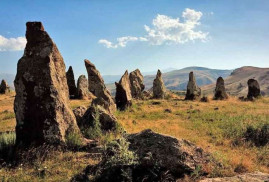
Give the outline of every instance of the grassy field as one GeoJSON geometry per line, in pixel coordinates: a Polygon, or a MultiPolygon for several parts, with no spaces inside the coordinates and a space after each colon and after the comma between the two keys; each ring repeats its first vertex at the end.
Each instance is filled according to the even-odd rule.
{"type": "MultiPolygon", "coordinates": [[[[218,160],[224,164],[224,168],[211,171],[211,176],[233,175],[237,172],[256,171],[269,172],[269,145],[258,147],[251,142],[245,140],[244,134],[249,126],[255,129],[260,128],[265,124],[269,124],[269,98],[262,98],[254,102],[241,102],[235,98],[231,98],[226,101],[214,101],[210,98],[210,102],[188,101],[184,101],[182,97],[175,96],[165,100],[157,100],[135,101],[132,107],[123,112],[117,111],[115,114],[123,128],[129,133],[134,133],[149,128],[157,132],[189,140],[209,152],[218,160]]],[[[34,165],[28,165],[10,169],[7,167],[0,169],[0,180],[7,181],[27,181],[31,178],[32,181],[69,181],[71,177],[84,169],[87,164],[99,162],[98,160],[90,158],[87,153],[79,152],[54,153],[43,162],[39,161],[34,165]],[[48,171],[45,177],[39,172],[44,170],[48,171]]],[[[15,125],[15,120],[13,110],[14,93],[10,95],[0,95],[0,132],[10,131],[14,131],[15,125]]],[[[80,105],[88,106],[90,103],[86,101],[71,100],[72,109],[80,105]]]]}

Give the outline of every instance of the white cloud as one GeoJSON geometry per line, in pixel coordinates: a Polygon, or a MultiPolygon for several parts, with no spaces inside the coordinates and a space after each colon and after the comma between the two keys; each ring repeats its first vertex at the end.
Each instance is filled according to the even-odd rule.
{"type": "Polygon", "coordinates": [[[26,42],[27,42],[25,37],[10,38],[6,38],[0,35],[0,52],[3,51],[19,51],[24,49],[26,44],[26,42]]]}
{"type": "Polygon", "coordinates": [[[117,43],[113,44],[113,43],[105,39],[102,39],[98,41],[98,43],[103,44],[105,47],[110,48],[126,47],[127,43],[131,41],[136,41],[140,40],[141,41],[145,41],[146,39],[142,37],[138,38],[139,37],[127,36],[125,37],[121,37],[117,38],[117,43]]]}
{"type": "Polygon", "coordinates": [[[203,15],[203,13],[199,11],[196,11],[192,9],[186,8],[182,14],[183,21],[180,20],[180,18],[174,18],[164,15],[159,14],[153,19],[151,27],[147,25],[144,26],[145,30],[147,34],[142,37],[134,37],[130,36],[117,38],[117,43],[113,44],[113,43],[105,39],[99,40],[99,43],[104,44],[108,48],[112,48],[125,47],[129,41],[147,41],[152,45],[173,44],[171,43],[179,44],[183,44],[187,42],[192,41],[198,40],[205,41],[207,40],[208,33],[203,33],[205,32],[194,30],[201,24],[200,20],[203,15]]]}

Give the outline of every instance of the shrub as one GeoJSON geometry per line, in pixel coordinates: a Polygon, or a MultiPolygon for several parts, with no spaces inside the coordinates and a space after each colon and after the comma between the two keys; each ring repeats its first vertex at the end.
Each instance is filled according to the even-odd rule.
{"type": "Polygon", "coordinates": [[[81,147],[83,143],[82,138],[82,137],[79,133],[74,131],[71,131],[67,133],[66,138],[66,143],[68,147],[73,148],[77,148],[81,147]]]}
{"type": "Polygon", "coordinates": [[[13,153],[16,140],[16,136],[15,132],[11,132],[7,133],[4,133],[0,134],[0,158],[5,159],[10,159],[13,153]]]}
{"type": "Polygon", "coordinates": [[[101,125],[100,120],[100,115],[99,111],[95,106],[95,112],[94,119],[91,124],[91,127],[85,129],[83,133],[84,133],[85,137],[91,139],[96,139],[101,137],[102,135],[101,125]]]}
{"type": "Polygon", "coordinates": [[[249,141],[253,142],[256,146],[264,146],[269,143],[269,124],[265,124],[259,127],[255,128],[252,126],[248,126],[246,131],[244,135],[247,141],[249,141]]]}

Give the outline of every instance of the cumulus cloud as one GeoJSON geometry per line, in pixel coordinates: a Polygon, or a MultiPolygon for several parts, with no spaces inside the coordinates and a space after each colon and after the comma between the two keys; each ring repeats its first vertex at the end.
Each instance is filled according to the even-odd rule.
{"type": "Polygon", "coordinates": [[[25,37],[9,38],[7,38],[3,36],[0,35],[0,51],[19,51],[24,49],[26,44],[26,42],[27,42],[25,37]]]}
{"type": "Polygon", "coordinates": [[[130,36],[117,38],[117,43],[113,44],[113,43],[105,39],[99,40],[99,43],[104,44],[107,48],[111,48],[126,47],[127,43],[131,41],[145,41],[150,42],[148,43],[152,45],[173,44],[171,43],[179,44],[183,44],[187,42],[192,41],[198,40],[205,41],[207,40],[208,33],[201,32],[196,30],[197,26],[201,25],[200,19],[203,15],[203,13],[199,11],[196,11],[192,9],[186,8],[183,12],[181,17],[183,21],[179,18],[173,18],[166,15],[162,15],[158,14],[152,21],[152,26],[145,25],[144,27],[146,34],[142,37],[136,37],[130,36]]]}

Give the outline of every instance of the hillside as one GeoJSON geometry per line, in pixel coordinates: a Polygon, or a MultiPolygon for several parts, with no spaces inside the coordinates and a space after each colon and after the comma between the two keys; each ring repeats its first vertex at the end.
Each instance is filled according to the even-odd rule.
{"type": "MultiPolygon", "coordinates": [[[[262,68],[247,66],[236,69],[232,72],[230,76],[225,79],[225,84],[227,92],[231,95],[244,96],[246,95],[248,91],[247,82],[250,78],[253,78],[258,80],[263,95],[269,95],[269,68],[262,68]]],[[[203,91],[205,94],[209,94],[213,93],[215,87],[215,83],[202,87],[203,91]]]]}
{"type": "MultiPolygon", "coordinates": [[[[197,83],[200,86],[210,84],[215,82],[215,81],[219,76],[226,77],[233,71],[231,70],[225,70],[213,69],[201,67],[189,67],[178,70],[176,70],[169,72],[163,74],[163,79],[167,88],[173,90],[185,90],[188,82],[189,76],[190,71],[194,71],[197,83]]],[[[147,89],[151,88],[155,75],[151,75],[149,76],[145,76],[144,79],[145,84],[147,89]]]]}
{"type": "MultiPolygon", "coordinates": [[[[174,70],[169,72],[163,73],[163,79],[165,83],[166,88],[170,89],[171,90],[185,90],[188,82],[189,76],[190,71],[194,71],[194,72],[196,79],[198,85],[201,86],[210,84],[215,83],[216,79],[220,76],[224,77],[224,78],[230,75],[232,71],[233,70],[225,70],[213,69],[201,67],[189,67],[178,70],[174,70]]],[[[146,88],[146,90],[151,88],[154,80],[156,76],[155,74],[151,75],[145,75],[144,77],[144,81],[146,88]]],[[[112,95],[115,93],[115,88],[114,83],[109,83],[111,84],[107,84],[108,89],[111,91],[112,95]]]]}

